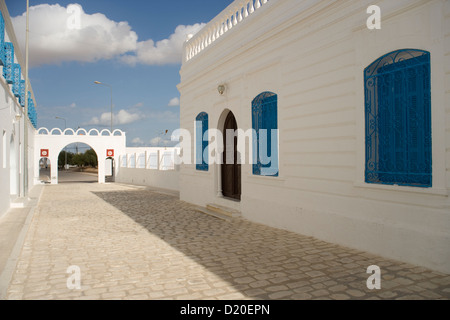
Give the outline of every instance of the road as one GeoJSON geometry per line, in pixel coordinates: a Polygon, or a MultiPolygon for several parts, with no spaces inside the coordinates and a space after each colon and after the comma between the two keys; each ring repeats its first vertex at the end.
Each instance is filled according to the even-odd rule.
{"type": "MultiPolygon", "coordinates": [[[[72,169],[68,171],[62,170],[58,170],[58,183],[72,183],[76,182],[85,183],[93,183],[98,182],[98,175],[93,173],[77,172],[72,169]]],[[[50,168],[46,169],[40,169],[40,180],[50,182],[50,168]]]]}

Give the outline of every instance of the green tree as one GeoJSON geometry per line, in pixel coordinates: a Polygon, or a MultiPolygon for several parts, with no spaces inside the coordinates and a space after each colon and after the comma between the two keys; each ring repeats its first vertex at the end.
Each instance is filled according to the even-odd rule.
{"type": "MultiPolygon", "coordinates": [[[[58,157],[58,165],[59,167],[63,167],[65,163],[65,157],[66,151],[61,151],[58,157]]],[[[74,154],[70,152],[67,152],[67,164],[73,164],[72,161],[74,154]]]]}
{"type": "Polygon", "coordinates": [[[89,149],[84,153],[85,161],[85,165],[88,166],[95,168],[97,167],[98,163],[97,155],[93,149],[89,149]]]}
{"type": "Polygon", "coordinates": [[[84,154],[75,154],[72,159],[72,164],[77,165],[79,167],[83,167],[85,165],[85,161],[84,154]]]}
{"type": "Polygon", "coordinates": [[[79,167],[85,167],[90,166],[94,168],[96,168],[98,164],[98,161],[97,156],[94,150],[93,149],[89,149],[83,154],[74,154],[71,159],[71,164],[77,165],[79,167]]]}

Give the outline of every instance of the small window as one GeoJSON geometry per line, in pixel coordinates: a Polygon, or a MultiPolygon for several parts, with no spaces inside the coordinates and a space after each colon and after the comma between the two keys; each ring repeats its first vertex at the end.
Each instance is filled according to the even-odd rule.
{"type": "Polygon", "coordinates": [[[431,120],[430,52],[408,49],[395,51],[378,59],[365,69],[364,73],[365,81],[365,115],[366,137],[366,158],[365,181],[369,183],[421,187],[432,187],[432,145],[431,120]]]}
{"type": "Polygon", "coordinates": [[[196,140],[196,169],[200,171],[208,171],[208,139],[207,135],[208,127],[208,114],[202,111],[196,118],[195,126],[196,140]]]}

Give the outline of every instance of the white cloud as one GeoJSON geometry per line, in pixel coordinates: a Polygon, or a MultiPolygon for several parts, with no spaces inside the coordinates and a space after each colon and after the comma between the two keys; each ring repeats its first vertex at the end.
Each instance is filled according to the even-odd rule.
{"type": "MultiPolygon", "coordinates": [[[[35,66],[43,64],[56,64],[66,61],[92,62],[102,59],[108,59],[136,50],[138,36],[126,22],[114,22],[101,13],[86,14],[79,5],[80,28],[69,28],[68,23],[75,13],[68,13],[67,8],[59,5],[42,4],[30,7],[30,65],[35,66]]],[[[19,43],[24,46],[25,40],[25,32],[19,30],[25,30],[26,13],[11,19],[13,23],[19,43]]]]}
{"type": "Polygon", "coordinates": [[[179,116],[177,113],[170,111],[166,111],[162,112],[154,112],[147,114],[146,113],[146,118],[154,119],[158,120],[162,120],[166,122],[178,122],[179,120],[179,116]]]}
{"type": "Polygon", "coordinates": [[[141,146],[145,144],[145,143],[141,138],[137,137],[133,139],[132,139],[131,143],[135,146],[141,146]]]}
{"type": "MultiPolygon", "coordinates": [[[[122,61],[131,65],[141,64],[158,65],[177,63],[181,62],[183,43],[186,39],[187,34],[195,34],[206,24],[180,25],[175,29],[174,33],[167,38],[156,42],[151,39],[143,41],[138,41],[138,36],[127,22],[117,22],[109,19],[102,13],[88,14],[84,12],[81,5],[76,4],[80,10],[74,11],[67,10],[71,5],[65,7],[58,4],[42,4],[30,7],[30,65],[35,66],[46,64],[59,64],[66,61],[93,62],[103,59],[111,59],[120,57],[122,61]],[[69,26],[77,19],[73,20],[75,13],[79,11],[79,27],[74,28],[69,26]]],[[[21,47],[25,45],[25,34],[26,14],[11,18],[21,47]]]]}
{"type": "MultiPolygon", "coordinates": [[[[113,124],[116,125],[120,125],[129,124],[135,122],[144,118],[144,116],[138,113],[131,113],[127,111],[122,109],[117,114],[113,114],[113,124]]],[[[111,121],[111,113],[109,112],[105,112],[99,117],[94,117],[85,125],[97,125],[106,126],[110,125],[111,121]]]]}
{"type": "Polygon", "coordinates": [[[178,97],[174,97],[176,98],[171,99],[169,102],[168,106],[173,107],[179,106],[180,105],[180,101],[178,97]]]}
{"type": "Polygon", "coordinates": [[[150,146],[153,147],[170,147],[174,145],[174,143],[169,139],[158,136],[159,137],[152,138],[150,141],[150,146]]]}
{"type": "Polygon", "coordinates": [[[194,34],[201,30],[206,25],[203,23],[199,24],[184,26],[186,25],[180,25],[176,27],[175,32],[166,39],[155,42],[152,40],[143,41],[137,43],[137,48],[134,55],[126,55],[122,57],[123,61],[131,65],[139,63],[150,65],[160,65],[176,63],[180,63],[182,58],[182,48],[188,34],[194,34]]]}

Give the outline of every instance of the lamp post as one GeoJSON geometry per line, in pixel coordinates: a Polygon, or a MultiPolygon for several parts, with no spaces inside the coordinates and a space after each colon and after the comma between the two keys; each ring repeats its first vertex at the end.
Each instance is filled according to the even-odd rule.
{"type": "Polygon", "coordinates": [[[94,81],[95,84],[98,84],[106,86],[110,88],[111,96],[111,134],[113,131],[113,107],[112,90],[112,86],[108,84],[103,83],[98,81],[94,81]]]}
{"type": "Polygon", "coordinates": [[[24,181],[23,186],[23,195],[26,196],[28,195],[28,178],[29,174],[28,169],[28,161],[29,163],[28,154],[28,143],[29,145],[28,136],[28,125],[27,121],[28,115],[28,101],[29,97],[28,93],[29,89],[29,76],[28,72],[29,68],[29,0],[26,0],[26,19],[25,42],[25,92],[24,115],[24,173],[23,177],[24,181]]]}
{"type": "MultiPolygon", "coordinates": [[[[65,156],[65,163],[64,168],[67,172],[67,152],[66,148],[64,148],[65,156]]],[[[66,120],[65,118],[60,117],[56,116],[55,118],[57,119],[64,120],[65,124],[65,130],[67,129],[66,120]]]]}

